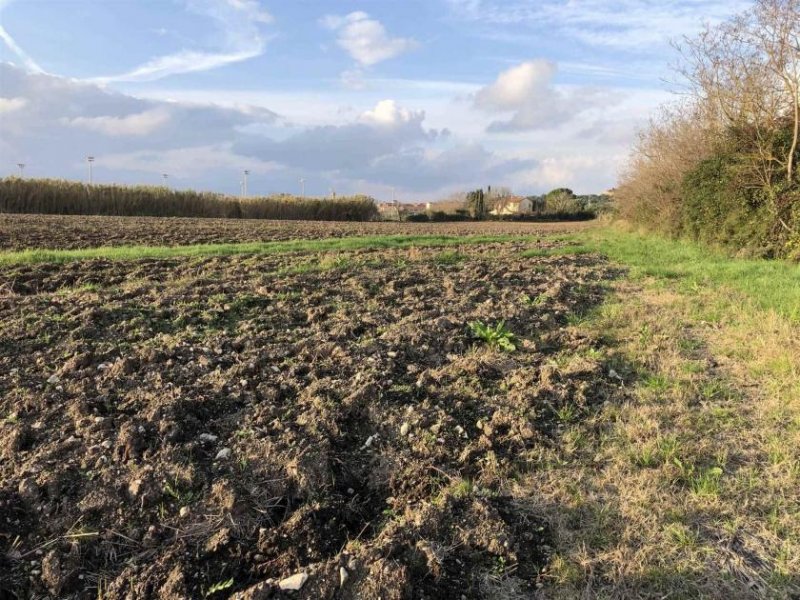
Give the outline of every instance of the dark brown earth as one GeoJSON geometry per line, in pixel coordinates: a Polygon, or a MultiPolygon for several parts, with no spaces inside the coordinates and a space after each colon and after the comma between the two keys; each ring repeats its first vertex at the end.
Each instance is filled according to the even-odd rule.
{"type": "Polygon", "coordinates": [[[115,262],[101,260],[4,268],[0,275],[0,504],[0,598],[280,598],[405,599],[496,598],[510,590],[527,598],[535,593],[550,552],[548,525],[525,502],[536,490],[519,490],[513,483],[536,466],[541,450],[558,442],[563,421],[585,415],[617,393],[617,384],[591,351],[603,341],[582,337],[566,324],[599,302],[614,271],[594,254],[521,258],[531,244],[507,243],[448,250],[419,249],[318,256],[248,256],[115,262]],[[492,324],[503,319],[518,338],[514,353],[490,348],[472,337],[467,323],[479,319],[492,324]],[[279,591],[278,581],[303,572],[308,578],[299,592],[279,591]],[[562,361],[558,357],[585,355],[585,359],[562,361]]]}
{"type": "Polygon", "coordinates": [[[468,222],[440,223],[268,221],[260,220],[84,216],[0,214],[0,249],[50,248],[69,249],[104,246],[141,245],[169,246],[208,243],[226,243],[328,238],[361,235],[382,235],[395,234],[483,235],[506,234],[529,235],[575,231],[589,226],[589,222],[561,223],[468,222]]]}

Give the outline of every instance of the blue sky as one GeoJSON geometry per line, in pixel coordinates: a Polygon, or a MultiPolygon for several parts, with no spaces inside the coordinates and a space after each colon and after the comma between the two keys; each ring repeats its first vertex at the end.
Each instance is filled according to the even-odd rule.
{"type": "Polygon", "coordinates": [[[668,42],[697,32],[704,22],[717,22],[748,6],[736,0],[360,0],[0,0],[0,175],[16,173],[16,163],[24,162],[26,176],[86,178],[85,155],[95,155],[96,181],[158,184],[166,172],[171,185],[238,193],[242,169],[250,169],[250,193],[299,192],[299,177],[305,178],[307,193],[368,193],[386,199],[394,188],[401,199],[436,199],[474,186],[505,185],[520,193],[537,193],[565,185],[582,192],[599,192],[613,185],[637,131],[658,104],[670,99],[668,64],[676,58],[668,42]]]}

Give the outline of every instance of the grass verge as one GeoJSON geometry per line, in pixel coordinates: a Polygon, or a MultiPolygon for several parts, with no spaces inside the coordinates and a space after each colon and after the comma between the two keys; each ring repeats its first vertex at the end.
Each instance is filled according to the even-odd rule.
{"type": "MultiPolygon", "coordinates": [[[[520,485],[540,491],[537,509],[547,515],[556,532],[555,554],[548,569],[550,598],[800,598],[800,384],[800,336],[798,330],[798,266],[787,263],[730,259],[694,245],[604,229],[573,237],[580,243],[604,253],[629,269],[629,279],[616,283],[612,299],[587,318],[572,325],[578,332],[608,341],[601,350],[619,378],[620,394],[587,419],[569,424],[564,433],[565,443],[542,456],[540,465],[520,485]]],[[[560,357],[559,365],[581,357],[560,357]]]]}
{"type": "Polygon", "coordinates": [[[651,277],[662,284],[677,283],[682,293],[697,294],[709,286],[719,286],[744,295],[753,305],[754,309],[774,310],[794,322],[800,322],[800,264],[774,260],[749,260],[733,258],[711,248],[687,241],[672,240],[655,236],[622,231],[614,228],[595,228],[582,233],[562,237],[604,254],[630,268],[630,275],[634,277],[651,277]]]}
{"type": "Polygon", "coordinates": [[[297,252],[351,251],[365,249],[382,249],[418,247],[440,247],[509,242],[533,242],[542,238],[537,236],[486,235],[461,237],[455,236],[417,235],[413,236],[395,235],[391,236],[366,236],[309,240],[296,240],[248,243],[191,245],[187,246],[128,246],[62,250],[38,249],[8,252],[0,252],[0,266],[49,262],[54,263],[92,259],[129,260],[157,258],[219,256],[242,254],[275,254],[297,252]]]}

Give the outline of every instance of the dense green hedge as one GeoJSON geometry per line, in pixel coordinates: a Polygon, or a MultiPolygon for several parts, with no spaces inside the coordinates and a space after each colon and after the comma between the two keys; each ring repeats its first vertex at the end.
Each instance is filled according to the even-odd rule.
{"type": "Polygon", "coordinates": [[[794,252],[793,245],[800,243],[800,237],[789,230],[800,228],[799,211],[785,210],[791,204],[797,206],[797,194],[790,189],[781,191],[771,199],[764,188],[744,185],[740,174],[738,156],[733,153],[716,155],[701,162],[685,175],[682,183],[679,228],[682,233],[698,241],[731,247],[749,256],[776,257],[792,256],[794,252]]]}

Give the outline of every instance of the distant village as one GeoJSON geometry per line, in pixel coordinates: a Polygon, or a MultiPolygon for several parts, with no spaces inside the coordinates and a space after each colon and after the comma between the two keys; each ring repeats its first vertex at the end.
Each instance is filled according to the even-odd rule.
{"type": "MultiPolygon", "coordinates": [[[[546,194],[527,196],[516,195],[506,188],[489,189],[485,194],[485,211],[488,216],[516,218],[534,217],[538,215],[576,213],[584,212],[596,214],[610,209],[613,203],[614,189],[598,194],[578,195],[568,188],[558,188],[546,194]]],[[[378,203],[378,209],[381,219],[389,221],[412,220],[437,220],[437,216],[443,220],[461,217],[466,218],[475,217],[474,209],[470,204],[469,193],[458,193],[440,201],[428,202],[406,203],[399,201],[378,203]]]]}

